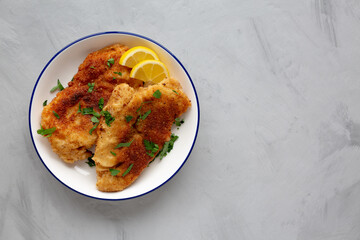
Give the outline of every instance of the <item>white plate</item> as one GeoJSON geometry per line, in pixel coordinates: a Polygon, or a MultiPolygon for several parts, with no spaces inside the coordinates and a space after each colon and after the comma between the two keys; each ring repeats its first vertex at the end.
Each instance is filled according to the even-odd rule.
{"type": "Polygon", "coordinates": [[[29,115],[29,121],[30,133],[36,152],[45,166],[55,178],[69,188],[81,194],[98,199],[109,200],[120,200],[132,198],[140,196],[150,192],[161,186],[174,176],[185,163],[191,152],[197,136],[199,125],[199,103],[194,85],[189,75],[184,67],[178,59],[168,50],[158,43],[146,37],[131,33],[123,32],[103,32],[84,37],[71,43],[58,52],[46,65],[40,74],[35,84],[30,102],[29,115]],[[143,172],[137,180],[129,187],[121,192],[109,193],[100,192],[96,188],[96,176],[95,167],[91,168],[83,161],[79,161],[73,164],[68,164],[62,161],[52,150],[48,139],[36,133],[38,132],[44,100],[50,101],[55,97],[56,93],[50,93],[50,89],[56,85],[58,78],[65,87],[67,84],[77,72],[78,67],[89,53],[115,43],[121,43],[130,47],[139,46],[145,46],[154,50],[159,56],[160,60],[164,62],[168,68],[171,76],[180,81],[184,91],[192,102],[192,106],[183,116],[185,123],[178,129],[173,127],[173,132],[180,137],[175,143],[173,150],[162,160],[157,159],[147,168],[143,172]]]}

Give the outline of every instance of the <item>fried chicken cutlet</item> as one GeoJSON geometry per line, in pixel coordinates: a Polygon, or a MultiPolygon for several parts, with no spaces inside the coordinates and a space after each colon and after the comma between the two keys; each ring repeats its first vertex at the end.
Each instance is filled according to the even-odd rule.
{"type": "Polygon", "coordinates": [[[114,90],[107,104],[104,109],[110,112],[115,119],[110,128],[102,119],[98,128],[98,138],[96,145],[95,154],[93,158],[96,164],[97,178],[97,188],[101,191],[108,192],[121,191],[127,187],[136,180],[141,173],[155,157],[162,148],[165,142],[170,140],[171,134],[171,127],[175,119],[179,117],[191,106],[191,102],[182,90],[178,81],[174,79],[166,79],[158,84],[143,88],[143,87],[136,89],[126,84],[120,84],[114,90]],[[110,170],[118,172],[118,174],[114,176],[110,170]],[[155,146],[152,150],[145,144],[155,146]]]}
{"type": "Polygon", "coordinates": [[[125,82],[135,89],[143,85],[142,81],[129,78],[130,69],[119,64],[119,60],[123,53],[129,48],[120,44],[115,44],[97,51],[90,53],[79,67],[77,72],[72,81],[68,82],[68,87],[58,93],[51,103],[44,107],[41,118],[41,127],[45,129],[56,127],[55,132],[48,138],[54,152],[58,154],[60,158],[66,162],[70,163],[90,157],[92,154],[88,149],[92,147],[95,143],[97,138],[97,131],[89,131],[95,126],[91,119],[93,115],[89,114],[82,114],[82,109],[91,108],[96,112],[100,112],[99,105],[99,101],[102,97],[106,105],[114,88],[119,84],[125,82]]]}

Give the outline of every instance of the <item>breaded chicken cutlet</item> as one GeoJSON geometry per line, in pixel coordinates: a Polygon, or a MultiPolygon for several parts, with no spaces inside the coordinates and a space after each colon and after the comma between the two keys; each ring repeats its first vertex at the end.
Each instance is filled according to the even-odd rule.
{"type": "Polygon", "coordinates": [[[72,81],[68,82],[68,87],[58,93],[51,103],[44,107],[41,118],[41,125],[43,129],[56,128],[55,132],[48,138],[51,144],[53,151],[58,154],[61,159],[69,163],[90,157],[92,154],[88,149],[94,145],[97,138],[97,131],[89,131],[95,126],[91,119],[93,114],[83,114],[82,109],[88,109],[92,108],[94,112],[100,113],[99,104],[99,100],[103,97],[105,105],[107,103],[113,90],[117,85],[125,82],[135,89],[143,85],[142,81],[129,78],[129,68],[122,66],[118,63],[120,58],[124,52],[129,48],[120,44],[115,44],[89,54],[84,61],[79,67],[77,72],[72,81]]]}
{"type": "Polygon", "coordinates": [[[156,156],[159,151],[163,148],[164,143],[170,140],[171,134],[171,127],[175,119],[182,115],[191,105],[191,103],[187,96],[184,94],[178,81],[174,79],[166,79],[158,84],[147,87],[134,88],[126,84],[120,84],[114,90],[105,108],[115,118],[110,127],[106,124],[104,119],[100,119],[100,124],[97,130],[98,138],[96,145],[95,154],[93,158],[96,164],[97,178],[97,187],[99,191],[109,192],[120,191],[124,189],[137,179],[140,174],[156,156]]]}

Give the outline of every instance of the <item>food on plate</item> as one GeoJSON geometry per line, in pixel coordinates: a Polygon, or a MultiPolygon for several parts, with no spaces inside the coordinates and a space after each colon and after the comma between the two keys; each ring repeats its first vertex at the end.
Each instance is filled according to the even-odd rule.
{"type": "Polygon", "coordinates": [[[54,129],[52,133],[47,135],[52,147],[53,151],[58,154],[61,159],[69,163],[90,157],[92,154],[88,149],[94,145],[97,138],[97,133],[93,130],[97,120],[100,116],[99,102],[105,106],[115,86],[125,82],[135,88],[143,85],[143,82],[129,77],[129,68],[122,66],[118,63],[120,58],[129,48],[120,44],[115,44],[89,54],[84,61],[79,67],[77,72],[72,81],[68,82],[68,87],[64,88],[59,81],[52,91],[60,90],[54,99],[44,107],[41,119],[41,129],[54,129]]]}
{"type": "Polygon", "coordinates": [[[73,79],[68,83],[68,87],[64,88],[59,79],[50,92],[58,91],[56,97],[48,104],[46,99],[43,103],[44,108],[41,117],[40,129],[36,132],[49,139],[52,149],[65,162],[72,163],[78,160],[88,159],[87,165],[96,167],[98,190],[106,192],[121,191],[134,182],[145,168],[159,155],[161,160],[172,148],[178,137],[171,133],[172,124],[179,126],[184,122],[179,118],[191,106],[191,102],[183,91],[179,82],[171,77],[165,65],[152,50],[144,47],[129,48],[120,44],[114,44],[89,54],[79,68],[73,79]],[[89,150],[96,145],[94,154],[89,150]]]}
{"type": "Polygon", "coordinates": [[[130,73],[130,77],[133,78],[139,79],[145,82],[158,83],[164,79],[169,77],[169,73],[168,70],[165,65],[161,62],[157,60],[146,60],[139,63],[133,67],[130,73]]]}
{"type": "Polygon", "coordinates": [[[145,60],[159,60],[159,58],[156,53],[152,50],[148,48],[142,46],[138,46],[130,49],[123,54],[118,62],[122,65],[132,68],[137,64],[145,60]]]}
{"type": "Polygon", "coordinates": [[[146,87],[134,88],[126,84],[120,84],[114,90],[104,110],[109,112],[115,119],[109,127],[104,118],[101,119],[97,130],[98,138],[93,159],[96,163],[97,179],[97,188],[101,191],[110,192],[122,190],[131,184],[157,155],[162,150],[165,143],[171,141],[171,127],[175,120],[179,118],[191,105],[190,101],[186,95],[184,94],[178,81],[172,78],[164,80],[158,84],[153,85],[146,87]]]}

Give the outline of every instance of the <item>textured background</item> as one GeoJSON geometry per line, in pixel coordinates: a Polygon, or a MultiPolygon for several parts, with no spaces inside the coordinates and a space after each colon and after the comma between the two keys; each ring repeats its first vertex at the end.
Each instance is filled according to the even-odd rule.
{"type": "Polygon", "coordinates": [[[20,1],[0,0],[0,97],[1,115],[0,239],[216,239],[285,240],[360,239],[360,37],[360,0],[254,0],[214,1],[100,1],[20,1]],[[108,30],[127,31],[145,35],[166,46],[182,61],[192,77],[200,98],[201,122],[197,143],[187,163],[173,179],[158,190],[140,198],[118,202],[99,201],[76,194],[62,185],[48,173],[35,153],[29,134],[27,117],[30,97],[35,81],[48,60],[65,45],[83,36],[108,30]]]}

